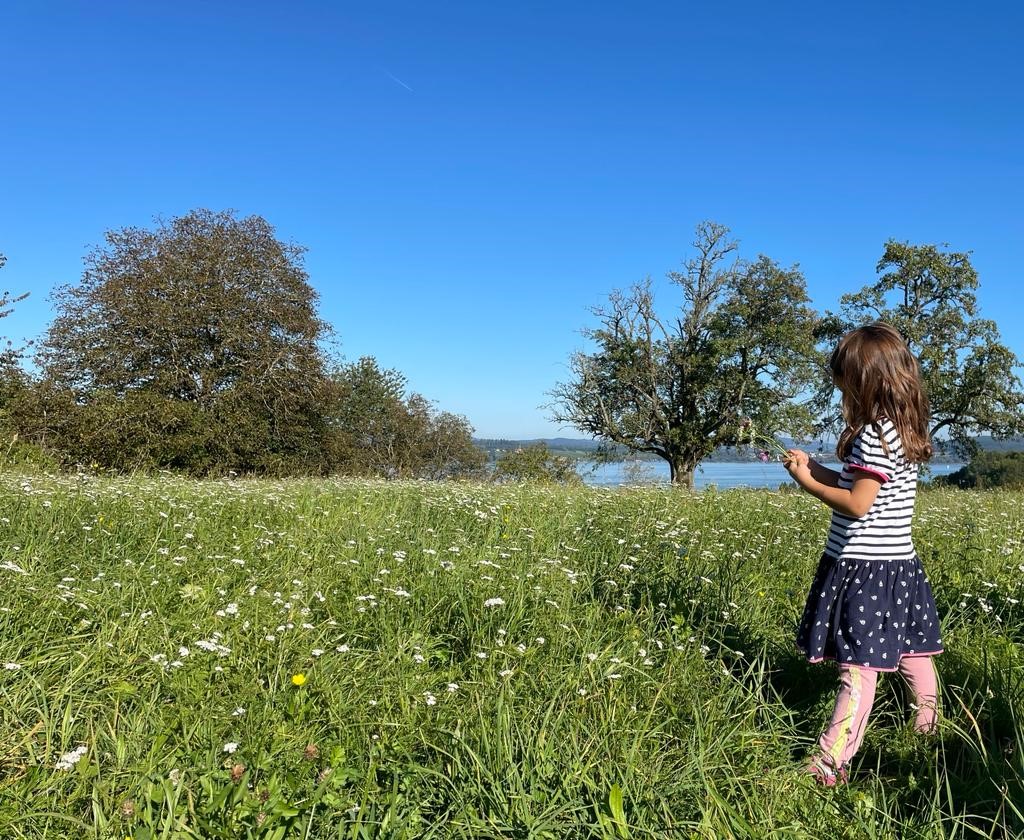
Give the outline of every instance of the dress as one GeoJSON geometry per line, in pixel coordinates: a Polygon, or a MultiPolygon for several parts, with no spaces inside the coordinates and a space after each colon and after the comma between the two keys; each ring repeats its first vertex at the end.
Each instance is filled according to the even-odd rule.
{"type": "Polygon", "coordinates": [[[811,586],[797,634],[797,646],[812,663],[827,659],[880,671],[896,671],[901,657],[934,655],[943,652],[939,622],[931,588],[911,540],[911,525],[917,482],[917,465],[905,460],[899,433],[892,421],[885,419],[866,426],[855,439],[850,456],[846,459],[837,485],[849,490],[858,471],[870,472],[883,482],[868,513],[856,519],[833,511],[828,539],[811,586]]]}

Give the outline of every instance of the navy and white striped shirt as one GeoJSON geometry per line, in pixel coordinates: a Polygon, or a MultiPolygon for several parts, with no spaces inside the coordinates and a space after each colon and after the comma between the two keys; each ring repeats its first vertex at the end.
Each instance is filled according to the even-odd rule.
{"type": "Polygon", "coordinates": [[[890,420],[883,418],[874,424],[867,424],[855,439],[850,455],[844,463],[838,483],[839,488],[850,489],[858,471],[870,473],[883,481],[871,507],[863,517],[855,518],[833,511],[825,553],[836,559],[869,560],[888,560],[911,559],[916,555],[911,537],[911,521],[915,502],[918,466],[906,460],[898,430],[890,420]]]}

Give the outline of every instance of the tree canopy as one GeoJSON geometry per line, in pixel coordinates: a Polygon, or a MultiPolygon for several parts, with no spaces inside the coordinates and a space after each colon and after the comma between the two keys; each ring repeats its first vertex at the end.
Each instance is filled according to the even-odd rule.
{"type": "Polygon", "coordinates": [[[1021,366],[1021,360],[1002,343],[996,323],[980,316],[976,295],[980,280],[967,252],[949,251],[949,246],[917,245],[889,240],[877,265],[878,280],[841,298],[841,315],[831,317],[831,339],[850,328],[877,320],[887,322],[901,332],[921,364],[922,376],[931,406],[931,435],[947,434],[961,454],[968,455],[974,450],[973,437],[985,431],[999,438],[1024,433],[1024,392],[1015,370],[1021,366]]]}
{"type": "Polygon", "coordinates": [[[87,255],[81,282],[56,290],[57,314],[37,355],[50,401],[60,407],[54,434],[101,464],[171,466],[204,473],[210,469],[271,470],[283,460],[319,469],[323,429],[319,411],[320,392],[324,379],[324,359],[318,343],[327,329],[316,313],[317,296],[302,265],[302,247],[277,240],[272,227],[258,215],[238,219],[233,213],[198,210],[147,229],[132,227],[107,232],[104,244],[87,255]]]}
{"type": "Polygon", "coordinates": [[[332,395],[326,409],[327,422],[333,436],[334,458],[349,473],[396,478],[411,477],[437,479],[477,476],[481,474],[486,458],[485,452],[472,443],[472,428],[464,417],[448,412],[438,412],[426,398],[416,393],[406,395],[407,380],[399,371],[381,368],[374,357],[364,357],[340,368],[332,375],[332,395]]]}
{"type": "Polygon", "coordinates": [[[669,272],[668,277],[683,293],[679,310],[665,314],[656,309],[650,280],[611,294],[608,306],[594,309],[601,325],[583,332],[596,346],[595,352],[577,352],[570,360],[571,378],[553,391],[553,420],[571,425],[608,443],[658,455],[669,463],[672,482],[691,485],[694,467],[718,447],[741,443],[752,424],[762,436],[782,431],[795,436],[811,430],[814,418],[809,402],[799,398],[813,388],[820,371],[821,357],[815,348],[816,313],[810,307],[804,279],[797,267],[783,268],[764,255],[751,263],[736,259],[738,245],[723,225],[705,221],[696,228],[695,256],[686,262],[682,272],[669,272]]]}

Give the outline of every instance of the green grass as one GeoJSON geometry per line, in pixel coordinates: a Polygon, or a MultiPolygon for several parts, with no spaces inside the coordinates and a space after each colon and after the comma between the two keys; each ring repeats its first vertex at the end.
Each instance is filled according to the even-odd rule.
{"type": "Polygon", "coordinates": [[[920,498],[914,535],[943,616],[942,726],[935,739],[914,736],[898,678],[886,678],[850,786],[839,790],[818,790],[797,768],[830,712],[837,683],[834,669],[804,663],[791,642],[828,523],[824,507],[800,494],[746,491],[692,495],[661,488],[623,490],[340,481],[192,482],[174,478],[112,478],[0,476],[0,837],[202,838],[543,837],[955,838],[1024,836],[1024,584],[1024,494],[926,491],[920,498]],[[79,746],[86,752],[70,769],[57,769],[59,759],[79,746]]]}

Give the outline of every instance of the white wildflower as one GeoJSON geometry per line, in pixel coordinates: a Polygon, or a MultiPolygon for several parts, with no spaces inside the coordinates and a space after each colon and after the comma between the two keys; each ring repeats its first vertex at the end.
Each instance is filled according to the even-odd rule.
{"type": "Polygon", "coordinates": [[[56,770],[67,771],[73,769],[80,759],[87,753],[88,749],[86,746],[82,745],[73,750],[60,756],[54,766],[56,770]]]}

